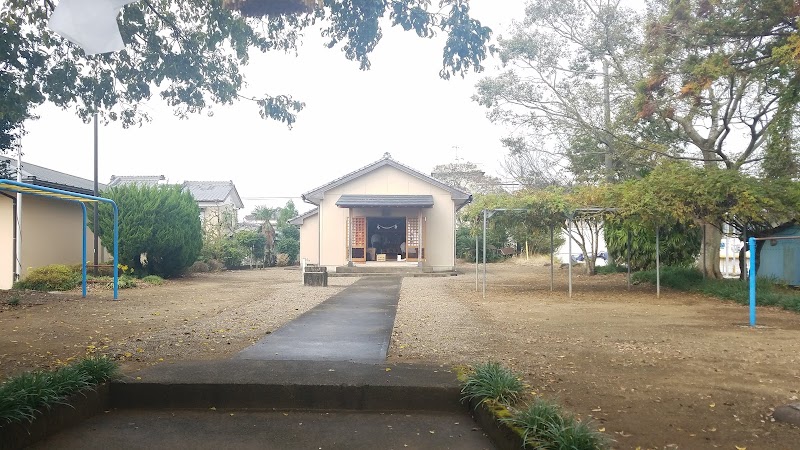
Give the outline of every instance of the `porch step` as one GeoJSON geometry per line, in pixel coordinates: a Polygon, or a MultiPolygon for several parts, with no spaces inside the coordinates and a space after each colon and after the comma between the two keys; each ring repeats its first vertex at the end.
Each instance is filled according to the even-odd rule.
{"type": "Polygon", "coordinates": [[[451,272],[343,272],[345,273],[334,272],[328,273],[328,278],[341,277],[353,277],[376,276],[388,276],[411,277],[441,277],[458,276],[457,272],[449,271],[451,272]]]}

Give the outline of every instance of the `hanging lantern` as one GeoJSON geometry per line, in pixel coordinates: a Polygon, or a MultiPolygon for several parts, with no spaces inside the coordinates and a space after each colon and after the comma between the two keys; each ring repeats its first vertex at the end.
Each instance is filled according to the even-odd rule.
{"type": "Polygon", "coordinates": [[[270,15],[291,14],[300,14],[312,11],[317,7],[321,8],[323,4],[323,0],[223,0],[223,4],[225,8],[238,11],[244,16],[249,17],[262,17],[270,15]]]}

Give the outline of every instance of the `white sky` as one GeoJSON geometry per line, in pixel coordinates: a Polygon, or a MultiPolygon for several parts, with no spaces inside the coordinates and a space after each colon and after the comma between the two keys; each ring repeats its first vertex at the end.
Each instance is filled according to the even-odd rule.
{"type": "MultiPolygon", "coordinates": [[[[386,28],[381,42],[371,57],[372,69],[365,72],[358,70],[358,63],[346,60],[340,50],[324,48],[319,34],[309,29],[297,56],[279,53],[265,54],[253,52],[250,64],[242,70],[248,83],[243,95],[289,94],[307,104],[293,127],[260,118],[256,104],[243,100],[231,106],[213,106],[214,116],[194,115],[185,120],[176,119],[167,105],[155,99],[146,106],[153,120],[139,128],[124,129],[116,122],[99,128],[99,181],[107,183],[111,175],[165,175],[171,183],[187,180],[233,180],[245,204],[244,215],[258,205],[281,206],[288,199],[264,197],[294,197],[380,158],[389,151],[394,159],[428,174],[435,165],[452,162],[456,156],[473,162],[490,174],[500,174],[499,162],[505,155],[498,140],[509,133],[503,126],[491,124],[485,116],[486,110],[470,99],[479,78],[499,71],[497,60],[486,61],[487,72],[444,81],[439,78],[443,37],[431,40],[419,38],[412,32],[386,28]]],[[[27,135],[22,138],[23,160],[91,180],[93,176],[93,125],[83,123],[74,113],[46,105],[34,111],[42,118],[26,123],[27,135]]],[[[472,0],[472,15],[494,30],[494,38],[505,33],[513,18],[522,18],[525,0],[472,0]]],[[[294,201],[301,212],[311,208],[298,198],[294,201]]]]}

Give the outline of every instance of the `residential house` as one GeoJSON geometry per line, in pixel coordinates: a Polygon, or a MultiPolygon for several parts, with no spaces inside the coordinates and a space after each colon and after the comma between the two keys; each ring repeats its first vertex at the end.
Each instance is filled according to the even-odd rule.
{"type": "Polygon", "coordinates": [[[120,176],[112,175],[107,186],[112,187],[124,185],[129,185],[133,184],[143,186],[155,186],[162,185],[167,183],[165,175],[139,176],[120,176]]]}
{"type": "MultiPolygon", "coordinates": [[[[83,215],[81,205],[75,202],[31,195],[23,195],[20,221],[16,216],[16,195],[6,192],[0,192],[0,289],[10,289],[16,279],[23,278],[31,269],[52,264],[80,264],[82,257],[82,225],[83,215]],[[21,255],[16,255],[16,226],[21,223],[21,255]],[[17,257],[21,266],[21,273],[15,274],[17,257]]],[[[92,195],[94,184],[92,180],[85,179],[23,161],[21,165],[21,180],[26,183],[83,194],[92,195]]],[[[87,254],[92,255],[94,238],[91,230],[87,230],[87,254]]],[[[12,171],[16,174],[17,160],[0,156],[0,161],[7,161],[12,171]]],[[[100,246],[100,259],[104,261],[112,257],[100,246]]],[[[104,184],[99,184],[100,189],[106,188],[104,184]]]]}
{"type": "Polygon", "coordinates": [[[300,256],[309,262],[331,267],[346,265],[350,262],[357,264],[375,264],[398,260],[416,263],[428,270],[449,271],[455,269],[455,233],[456,211],[472,200],[471,194],[450,186],[393,159],[387,152],[381,159],[303,194],[303,200],[317,207],[289,221],[300,228],[300,256]]]}
{"type": "Polygon", "coordinates": [[[220,237],[232,235],[236,229],[238,221],[238,210],[245,207],[232,181],[184,181],[183,186],[184,190],[190,193],[197,202],[200,209],[200,217],[204,232],[208,235],[220,237]]]}

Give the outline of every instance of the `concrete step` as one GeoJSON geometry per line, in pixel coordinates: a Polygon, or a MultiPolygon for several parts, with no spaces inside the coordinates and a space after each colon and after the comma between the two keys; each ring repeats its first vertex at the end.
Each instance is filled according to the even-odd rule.
{"type": "Polygon", "coordinates": [[[94,417],[75,427],[55,435],[30,448],[37,449],[67,449],[86,450],[163,448],[176,449],[337,449],[358,450],[415,448],[420,449],[453,449],[474,450],[494,448],[491,441],[475,423],[465,409],[460,413],[421,413],[417,412],[387,413],[372,413],[345,411],[272,411],[228,410],[218,408],[214,410],[114,410],[94,417]]]}
{"type": "Polygon", "coordinates": [[[458,272],[346,272],[342,273],[338,272],[327,273],[329,278],[334,277],[354,277],[377,276],[413,277],[442,277],[457,276],[458,272]]]}
{"type": "Polygon", "coordinates": [[[306,361],[269,361],[234,359],[221,361],[183,362],[154,366],[131,377],[112,383],[110,387],[111,406],[116,408],[181,409],[238,408],[277,409],[378,411],[432,411],[463,412],[465,407],[460,401],[460,392],[455,373],[444,368],[386,364],[376,365],[334,361],[330,362],[306,361]]]}

